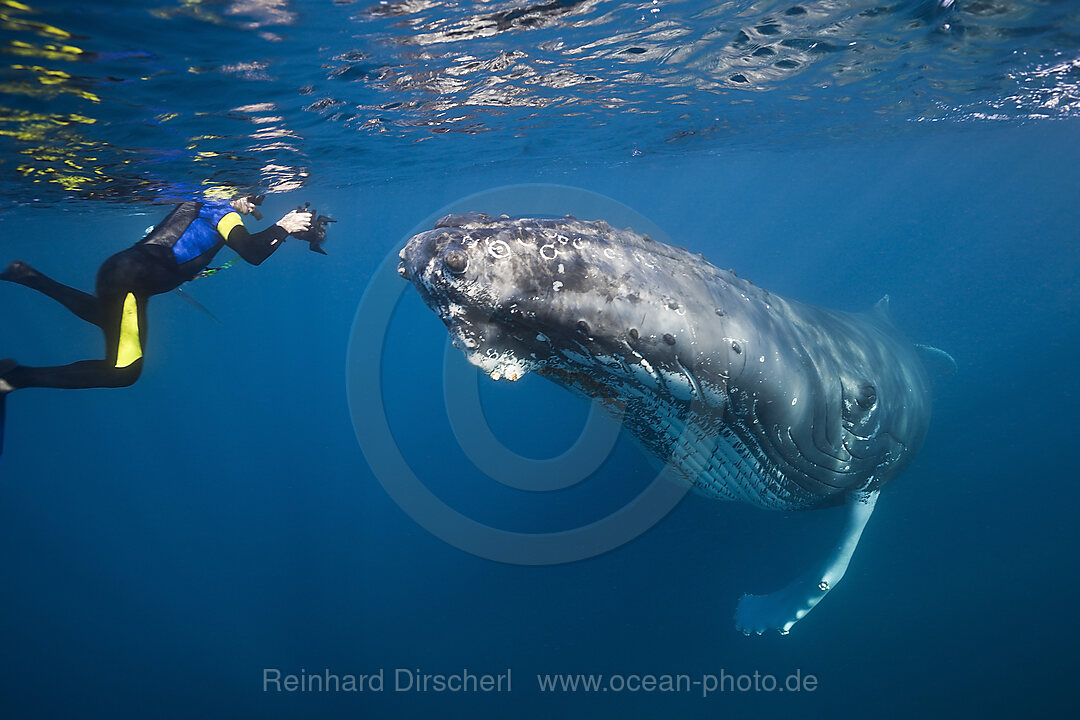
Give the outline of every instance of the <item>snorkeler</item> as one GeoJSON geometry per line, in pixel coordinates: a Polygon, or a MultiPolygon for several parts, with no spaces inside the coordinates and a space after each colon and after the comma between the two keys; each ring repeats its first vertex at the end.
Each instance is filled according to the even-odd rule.
{"type": "Polygon", "coordinates": [[[32,288],[56,300],[76,316],[102,329],[106,343],[105,359],[81,361],[58,367],[27,367],[8,359],[0,361],[0,444],[3,436],[3,414],[6,395],[15,390],[34,387],[75,389],[130,386],[141,374],[147,328],[146,306],[149,297],[171,291],[196,277],[226,244],[247,262],[257,266],[277,250],[289,235],[306,240],[319,253],[324,223],[333,221],[320,216],[313,224],[313,212],[306,208],[291,211],[270,227],[251,235],[244,226],[241,215],[253,214],[256,219],[262,219],[255,207],[262,198],[246,197],[231,201],[183,202],[135,245],[108,258],[98,270],[95,296],[53,281],[23,261],[14,261],[0,275],[0,279],[32,288]]]}

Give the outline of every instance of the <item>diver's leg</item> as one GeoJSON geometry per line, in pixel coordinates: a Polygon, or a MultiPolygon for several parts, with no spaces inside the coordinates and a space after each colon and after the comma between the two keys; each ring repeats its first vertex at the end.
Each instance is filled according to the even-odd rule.
{"type": "Polygon", "coordinates": [[[735,619],[737,628],[746,634],[755,633],[760,634],[770,629],[776,629],[782,634],[787,634],[793,625],[808,613],[843,577],[863,531],[873,511],[878,495],[878,491],[868,493],[856,492],[849,494],[846,506],[848,512],[843,537],[820,571],[809,574],[778,591],[767,595],[743,595],[737,605],[735,619]]]}
{"type": "Polygon", "coordinates": [[[66,366],[40,367],[17,366],[2,379],[13,390],[32,387],[71,389],[104,388],[126,387],[134,383],[141,373],[141,359],[124,368],[116,368],[104,360],[76,361],[66,366]]]}
{"type": "Polygon", "coordinates": [[[102,304],[107,320],[105,324],[106,356],[105,360],[89,360],[56,367],[32,367],[16,365],[0,375],[0,394],[23,388],[38,387],[73,389],[125,387],[134,383],[141,375],[143,350],[146,337],[146,298],[137,298],[132,292],[118,298],[102,298],[102,304]]]}
{"type": "Polygon", "coordinates": [[[38,291],[57,301],[74,314],[85,321],[101,327],[103,319],[98,299],[94,296],[62,284],[48,277],[22,261],[15,261],[10,264],[4,272],[0,273],[0,279],[19,284],[38,291]]]}

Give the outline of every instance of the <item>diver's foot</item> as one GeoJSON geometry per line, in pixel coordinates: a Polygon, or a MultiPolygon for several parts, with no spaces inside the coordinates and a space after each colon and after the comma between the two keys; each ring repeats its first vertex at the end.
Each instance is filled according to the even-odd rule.
{"type": "Polygon", "coordinates": [[[32,266],[20,260],[16,260],[8,265],[8,266],[0,275],[0,280],[5,280],[11,282],[20,283],[29,278],[39,274],[32,266]]]}
{"type": "Polygon", "coordinates": [[[3,396],[15,389],[11,384],[4,380],[5,375],[17,366],[17,362],[12,359],[0,359],[0,396],[3,396]]]}

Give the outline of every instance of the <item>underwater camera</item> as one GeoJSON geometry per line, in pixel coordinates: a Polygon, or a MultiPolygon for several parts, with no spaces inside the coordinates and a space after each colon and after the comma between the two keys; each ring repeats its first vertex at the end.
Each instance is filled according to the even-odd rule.
{"type": "Polygon", "coordinates": [[[326,251],[322,249],[322,245],[325,240],[326,232],[326,225],[337,221],[324,215],[319,215],[317,211],[311,208],[309,203],[305,203],[303,207],[298,206],[297,210],[301,212],[310,212],[312,215],[312,223],[309,230],[293,233],[291,235],[296,238],[309,243],[309,248],[311,251],[326,255],[326,251]]]}

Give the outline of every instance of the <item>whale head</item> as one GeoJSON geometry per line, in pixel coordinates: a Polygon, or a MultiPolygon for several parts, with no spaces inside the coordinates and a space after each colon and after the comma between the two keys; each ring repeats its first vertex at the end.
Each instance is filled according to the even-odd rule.
{"type": "Polygon", "coordinates": [[[685,253],[630,230],[616,230],[603,221],[582,221],[569,216],[558,219],[516,219],[470,214],[444,217],[433,229],[414,236],[400,253],[399,273],[413,284],[427,305],[446,323],[453,342],[471,362],[496,379],[516,379],[533,370],[594,397],[615,396],[616,386],[643,374],[655,384],[657,372],[677,377],[676,382],[687,394],[693,381],[686,369],[696,362],[692,329],[687,319],[687,305],[699,301],[711,306],[711,300],[671,291],[687,278],[671,277],[671,255],[685,253]]]}

